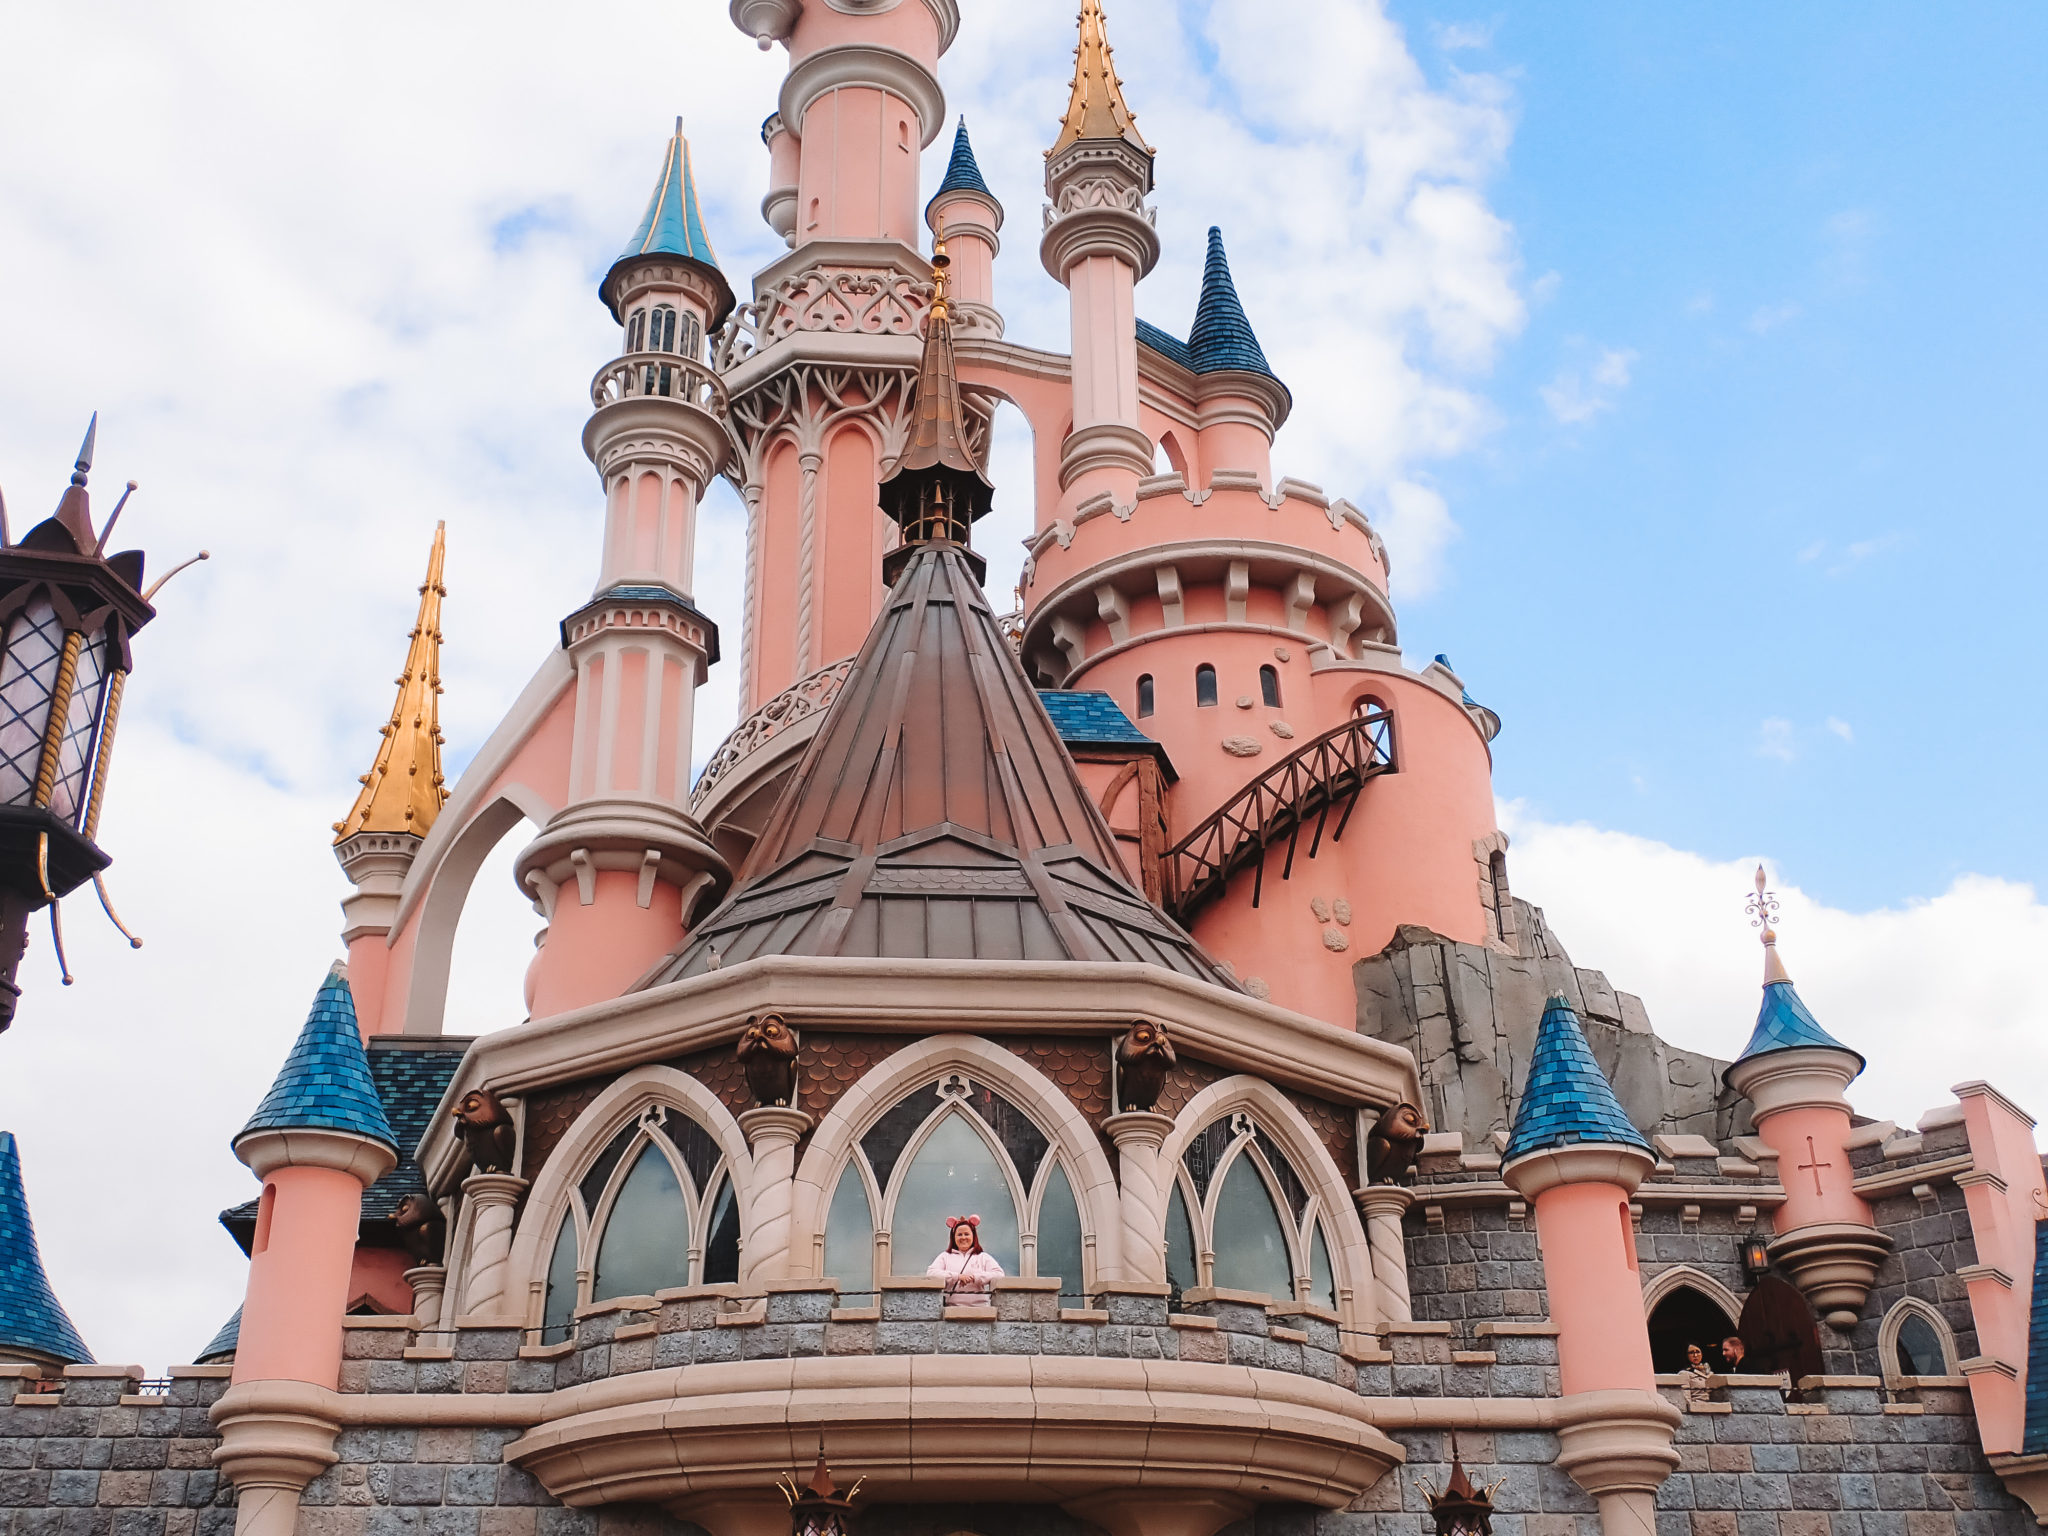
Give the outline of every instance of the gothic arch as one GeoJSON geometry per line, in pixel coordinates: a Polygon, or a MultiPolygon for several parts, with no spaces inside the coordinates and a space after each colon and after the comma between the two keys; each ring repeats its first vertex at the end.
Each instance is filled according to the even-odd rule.
{"type": "Polygon", "coordinates": [[[1189,1143],[1219,1118],[1242,1110],[1271,1135],[1307,1185],[1311,1214],[1321,1220],[1335,1275],[1340,1315],[1346,1327],[1369,1328],[1377,1321],[1371,1256],[1363,1226],[1356,1211],[1350,1185],[1300,1110],[1276,1087],[1258,1078],[1240,1074],[1223,1079],[1202,1090],[1182,1110],[1160,1149],[1161,1174],[1177,1176],[1189,1143]]]}
{"type": "Polygon", "coordinates": [[[1734,1331],[1742,1313],[1742,1300],[1729,1288],[1705,1272],[1687,1264],[1674,1264],[1662,1268],[1643,1283],[1643,1306],[1646,1319],[1661,1301],[1680,1288],[1689,1288],[1701,1294],[1727,1315],[1729,1333],[1734,1331]]]}
{"type": "Polygon", "coordinates": [[[1899,1334],[1909,1319],[1920,1318],[1931,1327],[1942,1349],[1945,1367],[1944,1376],[1958,1373],[1959,1353],[1951,1326],[1937,1308],[1920,1298],[1908,1296],[1895,1303],[1885,1314],[1880,1325],[1878,1347],[1882,1378],[1888,1388],[1902,1387],[1922,1378],[1911,1376],[1901,1369],[1898,1357],[1899,1334]]]}
{"type": "MultiPolygon", "coordinates": [[[[708,1132],[720,1149],[740,1208],[743,1240],[753,1221],[752,1158],[737,1121],[713,1093],[694,1077],[670,1067],[651,1065],[633,1069],[609,1085],[577,1118],[534,1180],[514,1237],[509,1273],[525,1279],[529,1293],[517,1309],[531,1326],[537,1325],[545,1293],[547,1268],[561,1219],[568,1213],[577,1221],[580,1244],[589,1244],[588,1212],[578,1213],[571,1194],[590,1161],[645,1110],[658,1104],[682,1112],[708,1132]]],[[[697,1192],[708,1199],[710,1188],[697,1192]]]]}
{"type": "Polygon", "coordinates": [[[923,1039],[881,1061],[843,1093],[812,1135],[794,1178],[791,1235],[791,1274],[815,1277],[819,1272],[825,1217],[840,1171],[859,1138],[877,1118],[903,1097],[952,1070],[999,1090],[1034,1120],[1065,1164],[1082,1219],[1084,1238],[1093,1237],[1097,1280],[1122,1278],[1121,1227],[1117,1186],[1097,1133],[1061,1090],[1015,1053],[978,1036],[943,1034],[923,1039]]]}

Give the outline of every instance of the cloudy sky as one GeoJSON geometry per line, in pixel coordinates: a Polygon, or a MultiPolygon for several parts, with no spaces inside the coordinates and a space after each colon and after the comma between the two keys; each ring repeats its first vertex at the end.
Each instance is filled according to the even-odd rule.
{"type": "MultiPolygon", "coordinates": [[[[1758,962],[1741,901],[1760,857],[1786,897],[1785,954],[1819,1017],[1874,1058],[1858,1097],[1867,1112],[1909,1120],[1976,1075],[2048,1107],[2040,671],[2033,585],[2045,554],[2040,479],[2044,110],[2028,67],[2048,46],[2048,13],[2028,4],[1792,10],[1322,0],[1112,0],[1117,58],[1158,159],[1164,261],[1139,292],[1144,317],[1184,334],[1209,223],[1222,224],[1249,315],[1298,402],[1275,462],[1368,508],[1390,541],[1407,648],[1445,653],[1507,724],[1495,760],[1517,891],[1543,905],[1580,964],[1604,968],[1680,1044],[1731,1055],[1754,1017],[1758,962]]],[[[577,443],[591,374],[616,343],[594,287],[643,207],[672,117],[687,116],[712,233],[736,286],[780,247],[757,216],[780,55],[760,55],[712,0],[358,5],[338,11],[200,0],[174,7],[81,0],[0,8],[0,476],[17,530],[55,504],[88,413],[100,409],[100,509],[130,476],[143,484],[123,523],[160,569],[203,546],[215,557],[170,586],[139,646],[104,828],[116,901],[148,946],[131,953],[86,900],[68,903],[72,989],[37,933],[19,1024],[0,1041],[0,1125],[19,1133],[47,1268],[100,1359],[187,1360],[237,1302],[244,1261],[212,1217],[254,1189],[226,1142],[270,1079],[340,941],[330,838],[385,715],[434,521],[449,522],[445,727],[458,770],[523,683],[595,576],[599,494],[577,443]]],[[[1069,7],[972,1],[941,77],[1011,218],[997,283],[1014,339],[1063,347],[1064,299],[1036,265],[1040,155],[1064,100],[1069,7]]],[[[458,946],[451,1029],[514,1023],[534,921],[508,880],[512,837],[480,877],[458,946]]],[[[721,487],[704,509],[698,599],[737,633],[738,503],[721,487]]],[[[1028,516],[1018,495],[988,530],[992,591],[1008,593],[1028,516]]],[[[732,720],[737,667],[723,667],[700,708],[700,761],[732,720]]],[[[998,435],[998,483],[1029,474],[1014,421],[998,435]]]]}

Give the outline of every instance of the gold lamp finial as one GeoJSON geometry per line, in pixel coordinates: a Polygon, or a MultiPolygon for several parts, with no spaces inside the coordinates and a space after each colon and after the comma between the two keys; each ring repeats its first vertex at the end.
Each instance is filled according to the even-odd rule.
{"type": "Polygon", "coordinates": [[[949,285],[951,260],[946,251],[944,239],[935,240],[931,264],[933,269],[934,291],[930,312],[932,321],[944,321],[950,313],[948,289],[949,285]]]}
{"type": "Polygon", "coordinates": [[[337,845],[360,832],[427,834],[448,796],[442,772],[438,715],[441,604],[447,593],[443,580],[446,522],[437,524],[419,607],[394,707],[370,771],[361,778],[362,787],[345,821],[334,824],[337,845]]]}
{"type": "Polygon", "coordinates": [[[1061,131],[1050,153],[1054,155],[1083,140],[1122,140],[1148,157],[1154,153],[1135,126],[1135,114],[1128,108],[1113,62],[1113,53],[1106,36],[1106,23],[1100,0],[1081,0],[1074,80],[1061,131]]]}
{"type": "Polygon", "coordinates": [[[1791,980],[1778,954],[1777,935],[1773,923],[1781,905],[1775,894],[1767,889],[1766,869],[1760,863],[1755,874],[1755,893],[1747,899],[1746,910],[1751,918],[1751,926],[1758,928],[1765,951],[1765,986],[1791,980]]]}

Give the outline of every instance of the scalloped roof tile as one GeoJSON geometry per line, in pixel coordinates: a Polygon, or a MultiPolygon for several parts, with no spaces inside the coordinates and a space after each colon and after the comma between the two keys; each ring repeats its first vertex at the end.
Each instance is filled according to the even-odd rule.
{"type": "Polygon", "coordinates": [[[950,192],[971,191],[994,197],[983,177],[972,149],[963,115],[959,119],[955,138],[945,174],[931,201],[936,202],[938,197],[950,192]]]}
{"type": "Polygon", "coordinates": [[[1627,1118],[1592,1053],[1581,1024],[1569,1002],[1562,994],[1550,997],[1538,1030],[1504,1160],[1575,1143],[1613,1143],[1651,1150],[1646,1138],[1627,1118]]]}
{"type": "Polygon", "coordinates": [[[1248,371],[1274,377],[1245,313],[1232,280],[1220,228],[1211,225],[1201,295],[1187,345],[1194,371],[1201,374],[1230,370],[1248,371]]]}
{"type": "Polygon", "coordinates": [[[1137,341],[1189,371],[1194,371],[1194,362],[1187,344],[1162,329],[1139,318],[1135,323],[1137,341]]]}
{"type": "Polygon", "coordinates": [[[94,1359],[53,1290],[43,1268],[25,1192],[16,1140],[12,1132],[0,1132],[0,1358],[4,1358],[8,1347],[32,1351],[69,1363],[90,1364],[94,1359]]]}
{"type": "Polygon", "coordinates": [[[1159,744],[1138,730],[1108,692],[1085,690],[1039,690],[1039,697],[1062,740],[1072,744],[1125,744],[1155,747],[1159,744]]]}
{"type": "Polygon", "coordinates": [[[1766,983],[1756,1026],[1738,1061],[1776,1051],[1805,1048],[1823,1048],[1846,1051],[1862,1063],[1866,1059],[1833,1037],[1818,1023],[1799,997],[1791,980],[1766,983]]]}
{"type": "Polygon", "coordinates": [[[218,1363],[232,1358],[237,1348],[243,1308],[239,1305],[233,1314],[195,1358],[195,1363],[202,1364],[218,1363]]]}
{"type": "Polygon", "coordinates": [[[336,961],[318,991],[305,1024],[273,1084],[237,1138],[258,1130],[319,1129],[352,1133],[376,1140],[396,1150],[398,1143],[373,1080],[361,1036],[344,965],[336,961]]]}

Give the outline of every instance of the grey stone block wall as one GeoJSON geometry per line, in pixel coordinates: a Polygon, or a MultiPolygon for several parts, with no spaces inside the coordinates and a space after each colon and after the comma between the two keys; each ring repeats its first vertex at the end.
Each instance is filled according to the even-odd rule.
{"type": "Polygon", "coordinates": [[[19,1403],[15,1396],[34,1384],[0,1377],[0,1536],[231,1536],[234,1524],[233,1491],[212,1467],[212,1452],[218,1440],[206,1412],[227,1384],[223,1381],[190,1378],[173,1381],[159,1402],[122,1404],[123,1395],[135,1395],[133,1379],[99,1377],[64,1380],[59,1404],[19,1403]]]}
{"type": "Polygon", "coordinates": [[[1412,1208],[1403,1220],[1412,1310],[1417,1319],[1452,1321],[1459,1348],[1480,1347],[1475,1325],[1484,1321],[1535,1321],[1549,1316],[1542,1260],[1533,1216],[1511,1219],[1505,1202],[1492,1205],[1444,1206],[1441,1226],[1430,1223],[1425,1205],[1412,1208]]]}

